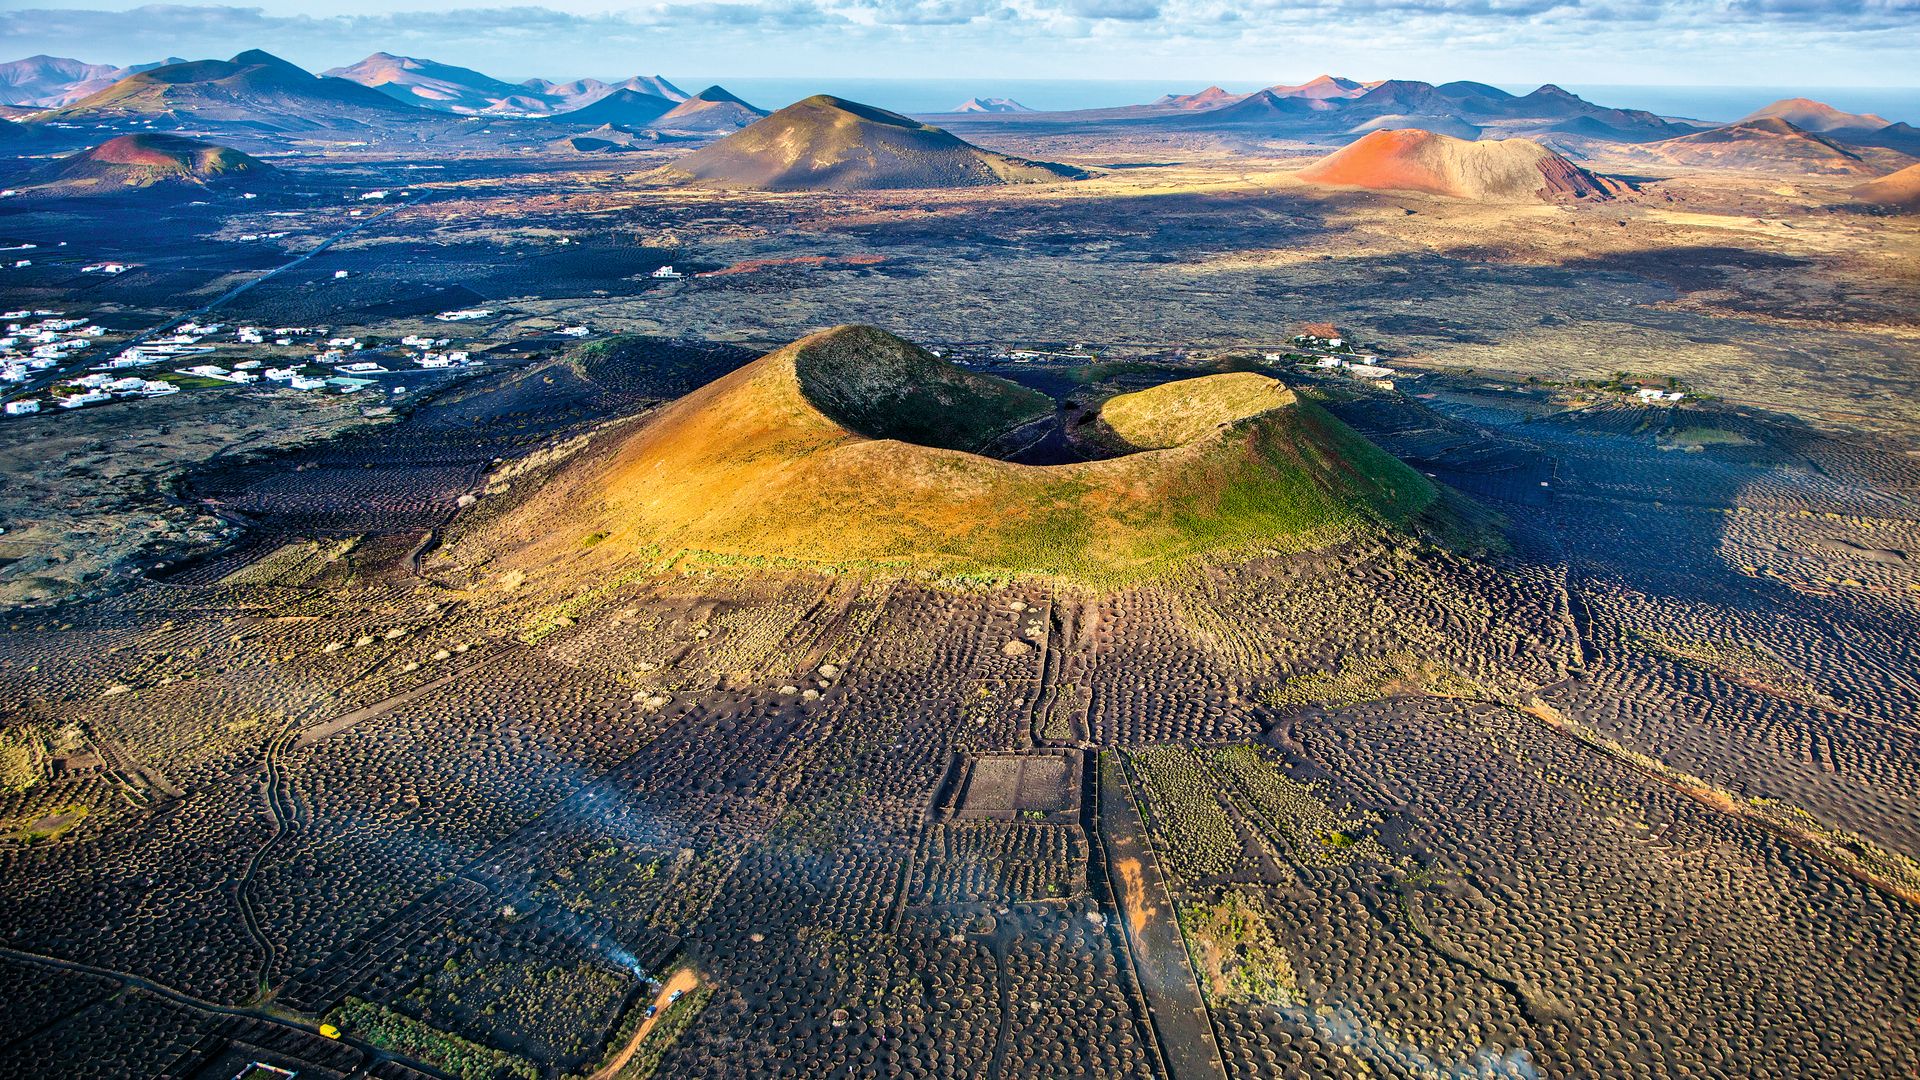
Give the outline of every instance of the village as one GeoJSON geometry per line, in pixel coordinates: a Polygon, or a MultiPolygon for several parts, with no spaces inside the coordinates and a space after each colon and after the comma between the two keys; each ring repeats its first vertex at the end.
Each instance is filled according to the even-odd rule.
{"type": "MultiPolygon", "coordinates": [[[[5,396],[4,415],[15,418],[54,409],[78,409],[123,399],[159,397],[225,385],[351,394],[379,385],[378,376],[425,371],[443,372],[482,365],[470,346],[426,334],[407,334],[394,343],[359,335],[331,336],[326,328],[299,326],[266,327],[186,320],[156,332],[134,336],[104,361],[90,364],[85,361],[106,352],[103,341],[113,332],[88,318],[48,309],[19,309],[0,313],[6,332],[0,339],[0,396],[5,396]]],[[[492,311],[442,313],[441,322],[492,316],[492,311]]],[[[587,337],[585,326],[561,330],[563,337],[587,337]]],[[[119,273],[124,265],[103,263],[99,272],[119,273]]],[[[390,386],[393,395],[405,394],[405,385],[390,386]]]]}

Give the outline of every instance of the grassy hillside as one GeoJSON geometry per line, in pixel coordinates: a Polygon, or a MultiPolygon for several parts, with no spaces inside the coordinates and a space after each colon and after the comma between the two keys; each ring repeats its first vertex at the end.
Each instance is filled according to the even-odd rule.
{"type": "Polygon", "coordinates": [[[1169,383],[1136,392],[1118,395],[1103,403],[1098,417],[1114,440],[1128,448],[1138,450],[1169,448],[1195,442],[1225,425],[1296,403],[1295,395],[1276,380],[1252,372],[1239,372],[1169,383]]]}
{"type": "Polygon", "coordinates": [[[832,398],[829,404],[876,431],[928,432],[937,414],[993,416],[992,422],[933,431],[957,443],[976,441],[1035,401],[945,365],[895,338],[869,328],[839,328],[799,341],[719,379],[648,418],[618,443],[571,464],[502,523],[466,561],[487,560],[563,589],[605,579],[621,561],[635,567],[673,552],[842,566],[893,566],[953,575],[1044,575],[1103,585],[1149,577],[1188,557],[1249,548],[1311,546],[1363,525],[1400,523],[1429,505],[1436,492],[1424,479],[1310,403],[1298,400],[1214,427],[1191,442],[1099,461],[1028,467],[949,448],[868,436],[820,408],[802,386],[872,390],[871,399],[832,398]],[[907,403],[900,414],[887,412],[887,401],[907,403]]]}

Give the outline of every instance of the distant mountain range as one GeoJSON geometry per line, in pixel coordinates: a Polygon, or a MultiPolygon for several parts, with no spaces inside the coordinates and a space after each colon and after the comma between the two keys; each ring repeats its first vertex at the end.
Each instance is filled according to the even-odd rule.
{"type": "Polygon", "coordinates": [[[415,106],[468,115],[538,115],[574,111],[621,91],[665,99],[670,107],[690,96],[659,76],[638,76],[616,85],[587,78],[559,84],[536,78],[522,83],[508,83],[467,68],[447,65],[430,60],[377,52],[356,64],[323,73],[369,86],[415,106]]]}
{"type": "Polygon", "coordinates": [[[997,114],[1016,113],[1029,113],[1033,110],[1010,98],[998,97],[976,97],[968,99],[953,109],[954,113],[993,113],[997,114]]]}
{"type": "MultiPolygon", "coordinates": [[[[321,72],[321,77],[339,79],[371,88],[405,104],[431,110],[466,115],[540,115],[576,110],[624,88],[681,103],[690,96],[660,76],[639,76],[612,84],[589,78],[557,83],[537,78],[514,84],[471,69],[427,59],[376,52],[358,63],[321,72]]],[[[128,77],[188,61],[176,57],[128,67],[92,64],[74,59],[39,55],[0,65],[0,104],[48,108],[71,105],[128,77]]]]}
{"type": "Polygon", "coordinates": [[[218,124],[272,131],[291,131],[366,126],[428,115],[383,93],[344,79],[317,76],[261,50],[248,50],[228,60],[206,60],[171,64],[130,75],[69,105],[36,115],[35,121],[50,123],[153,121],[218,124]]]}
{"type": "Polygon", "coordinates": [[[1483,83],[1455,82],[1438,85],[1406,79],[1364,83],[1325,74],[1303,84],[1274,86],[1246,94],[1232,94],[1213,86],[1191,95],[1169,95],[1147,105],[1104,112],[1118,119],[1130,118],[1183,130],[1260,129],[1277,133],[1363,134],[1380,127],[1383,118],[1392,118],[1395,125],[1470,137],[1489,125],[1501,125],[1504,134],[1540,134],[1577,120],[1587,136],[1615,141],[1645,141],[1690,133],[1699,127],[1667,120],[1647,111],[1600,107],[1554,85],[1545,85],[1526,95],[1515,95],[1483,83]]]}
{"type": "Polygon", "coordinates": [[[170,64],[186,63],[177,58],[125,67],[89,64],[74,59],[52,57],[42,54],[0,65],[0,103],[28,106],[53,107],[69,104],[107,87],[123,78],[170,64]]]}
{"type": "MultiPolygon", "coordinates": [[[[600,136],[580,136],[597,149],[658,143],[661,131],[675,137],[723,136],[752,126],[769,114],[718,86],[690,95],[659,76],[637,76],[617,84],[596,80],[508,82],[465,67],[384,52],[318,75],[258,49],[223,60],[177,60],[119,68],[39,55],[0,66],[1,140],[18,144],[68,128],[228,130],[266,134],[322,130],[401,131],[407,125],[469,117],[542,119],[600,136]]],[[[1580,157],[1606,148],[1654,164],[1866,177],[1897,170],[1920,158],[1920,129],[1870,114],[1850,113],[1801,97],[1774,102],[1733,124],[1717,126],[1595,104],[1550,83],[1519,95],[1479,82],[1363,81],[1330,75],[1238,94],[1214,86],[1137,105],[1070,112],[1038,112],[1008,98],[972,97],[947,114],[965,131],[1002,123],[1040,130],[1050,125],[1115,124],[1342,145],[1382,131],[1417,130],[1469,141],[1525,138],[1580,157]]]]}
{"type": "Polygon", "coordinates": [[[611,124],[632,131],[647,127],[683,133],[727,133],[744,127],[768,114],[716,85],[691,96],[659,77],[638,77],[618,86],[587,80],[569,84],[509,84],[468,69],[379,52],[356,65],[318,76],[265,52],[251,49],[228,60],[180,62],[134,72],[66,105],[31,114],[23,130],[47,130],[33,125],[152,126],[221,126],[263,133],[335,129],[382,129],[392,125],[468,116],[524,116],[592,128],[611,124]],[[554,104],[578,103],[576,108],[553,113],[554,104]]]}
{"type": "Polygon", "coordinates": [[[1912,155],[1920,155],[1920,129],[1903,122],[1895,123],[1873,114],[1847,113],[1824,103],[1805,98],[1791,98],[1775,102],[1744,118],[1743,122],[1770,119],[1783,120],[1802,130],[1857,145],[1897,150],[1912,155]]]}
{"type": "Polygon", "coordinates": [[[501,82],[472,69],[378,51],[355,65],[327,70],[322,76],[347,80],[379,91],[409,105],[463,114],[548,112],[553,102],[528,86],[501,82]]]}

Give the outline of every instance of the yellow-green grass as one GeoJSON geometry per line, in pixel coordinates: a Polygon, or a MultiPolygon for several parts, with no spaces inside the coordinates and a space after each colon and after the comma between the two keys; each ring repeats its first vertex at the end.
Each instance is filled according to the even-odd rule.
{"type": "Polygon", "coordinates": [[[1131,448],[1141,450],[1174,448],[1197,442],[1228,425],[1296,404],[1296,396],[1277,380],[1251,372],[1236,372],[1174,382],[1112,397],[1102,405],[1099,415],[1106,428],[1131,448]]]}
{"type": "Polygon", "coordinates": [[[81,823],[90,813],[89,807],[83,804],[70,804],[41,815],[17,828],[0,835],[0,839],[26,843],[48,843],[58,840],[81,823]]]}
{"type": "Polygon", "coordinates": [[[837,566],[889,566],[961,577],[1038,575],[1108,586],[1152,577],[1191,557],[1243,549],[1299,549],[1366,527],[1404,523],[1434,500],[1433,485],[1317,407],[1296,399],[1271,379],[1257,387],[1237,375],[1194,380],[1185,392],[1211,399],[1204,408],[1176,408],[1183,383],[1159,390],[1122,423],[1143,437],[1208,428],[1192,441],[1103,460],[1051,466],[1024,466],[949,447],[979,445],[1039,410],[1027,392],[951,367],[876,329],[844,326],[806,338],[749,364],[657,412],[610,449],[572,461],[537,495],[505,517],[487,544],[532,577],[557,576],[560,584],[608,577],[616,560],[631,564],[672,551],[837,566]],[[1279,402],[1274,408],[1212,424],[1249,400],[1279,402]],[[860,403],[894,401],[898,415],[860,403]],[[882,437],[891,427],[922,441],[882,437]]]}

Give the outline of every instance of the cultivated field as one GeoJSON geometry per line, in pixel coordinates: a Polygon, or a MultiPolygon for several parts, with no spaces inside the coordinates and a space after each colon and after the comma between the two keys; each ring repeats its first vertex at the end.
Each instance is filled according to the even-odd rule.
{"type": "MultiPolygon", "coordinates": [[[[1650,178],[1617,204],[1494,208],[1439,198],[1309,192],[1290,177],[1295,148],[1031,132],[995,149],[1095,169],[1093,180],[1004,191],[768,196],[646,187],[635,164],[549,169],[460,157],[413,202],[223,307],[222,317],[380,338],[435,331],[434,311],[484,304],[498,315],[463,329],[485,364],[374,397],[216,390],[5,421],[0,437],[4,711],[0,761],[0,1077],[231,1077],[256,1060],[319,1076],[634,1077],[1901,1076],[1920,1072],[1920,429],[1914,222],[1841,209],[1838,188],[1701,172],[1650,178]],[[1096,574],[1044,543],[975,561],[847,555],[892,490],[858,471],[768,488],[755,538],[802,521],[822,546],[672,542],[662,500],[688,486],[622,457],[679,398],[814,329],[871,323],[996,378],[994,427],[1039,422],[1047,463],[969,456],[996,477],[1130,461],[1076,433],[1117,396],[1111,428],[1178,449],[1282,403],[1317,426],[1284,442],[1328,493],[1408,479],[1310,536],[1185,547],[1147,573],[1096,574]],[[1397,374],[1390,386],[1317,369],[1292,336],[1325,321],[1397,374]],[[1162,395],[1198,376],[1227,377],[1214,413],[1162,395]],[[1683,388],[1685,402],[1642,405],[1631,385],[1683,388]],[[616,494],[575,495],[625,466],[616,494]]],[[[149,269],[109,282],[23,277],[23,302],[148,318],[245,272],[235,257],[171,255],[124,228],[36,211],[0,219],[9,236],[108,237],[149,269]]],[[[1130,479],[1111,517],[1214,536],[1219,522],[1130,479]]],[[[1239,519],[1288,510],[1255,485],[1239,519]]],[[[263,228],[240,209],[200,234],[263,228]]],[[[892,454],[931,452],[923,423],[892,454]]]]}

